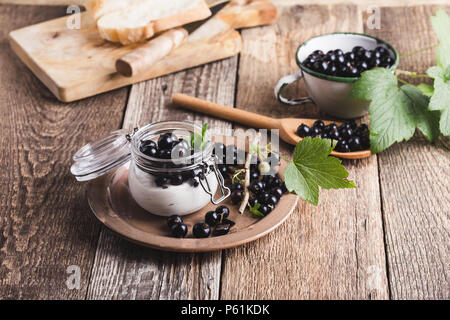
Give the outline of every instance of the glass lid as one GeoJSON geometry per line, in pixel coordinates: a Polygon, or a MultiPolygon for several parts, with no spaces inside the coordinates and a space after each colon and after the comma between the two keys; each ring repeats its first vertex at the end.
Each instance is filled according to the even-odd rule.
{"type": "Polygon", "coordinates": [[[129,131],[122,129],[113,132],[96,141],[93,142],[86,145],[76,152],[73,158],[74,162],[71,168],[71,173],[75,176],[78,181],[86,181],[94,179],[109,172],[130,160],[131,150],[129,140],[126,138],[129,137],[129,131]]]}

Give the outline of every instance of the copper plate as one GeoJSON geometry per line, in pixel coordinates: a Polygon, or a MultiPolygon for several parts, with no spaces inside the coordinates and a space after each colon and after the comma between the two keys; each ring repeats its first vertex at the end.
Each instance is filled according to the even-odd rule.
{"type": "MultiPolygon", "coordinates": [[[[237,205],[232,205],[230,198],[222,203],[230,208],[230,214],[229,219],[236,223],[227,235],[200,239],[192,238],[192,228],[195,223],[203,221],[207,211],[214,210],[215,206],[211,203],[204,208],[192,214],[183,217],[184,222],[189,228],[187,237],[183,239],[171,237],[166,222],[166,218],[153,215],[140,207],[134,200],[129,190],[128,183],[128,169],[126,165],[110,173],[94,180],[89,183],[87,193],[90,206],[96,217],[107,227],[126,239],[144,246],[165,251],[184,252],[206,252],[235,247],[255,240],[266,235],[287,219],[297,204],[298,198],[295,194],[285,194],[274,210],[264,218],[256,218],[247,209],[243,214],[239,214],[237,205]]],[[[280,175],[284,170],[286,162],[281,160],[280,175]]]]}

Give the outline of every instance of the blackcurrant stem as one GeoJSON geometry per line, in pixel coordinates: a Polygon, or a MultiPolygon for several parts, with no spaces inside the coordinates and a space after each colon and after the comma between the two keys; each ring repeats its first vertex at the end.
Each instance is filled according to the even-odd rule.
{"type": "Polygon", "coordinates": [[[400,56],[400,59],[402,59],[416,54],[419,53],[432,49],[438,46],[438,44],[437,44],[427,47],[411,52],[404,55],[400,56]]]}
{"type": "Polygon", "coordinates": [[[412,78],[430,78],[431,80],[431,77],[425,74],[418,74],[415,72],[404,70],[397,69],[396,71],[395,69],[395,74],[398,75],[403,75],[408,76],[412,78]]]}
{"type": "Polygon", "coordinates": [[[406,85],[413,85],[408,82],[399,78],[397,78],[398,81],[406,85]]]}

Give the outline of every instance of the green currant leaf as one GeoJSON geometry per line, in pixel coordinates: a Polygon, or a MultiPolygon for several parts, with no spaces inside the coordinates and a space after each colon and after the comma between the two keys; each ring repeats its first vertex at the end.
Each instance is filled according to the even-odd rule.
{"type": "Polygon", "coordinates": [[[374,153],[381,152],[396,142],[409,140],[413,135],[417,126],[428,139],[433,142],[439,135],[436,114],[432,114],[427,110],[428,102],[428,97],[424,96],[421,91],[413,86],[406,85],[399,88],[396,76],[390,70],[383,68],[377,68],[363,72],[360,78],[354,84],[352,90],[352,95],[360,99],[371,100],[369,109],[371,134],[370,136],[371,150],[374,153]]]}
{"type": "Polygon", "coordinates": [[[259,209],[261,205],[258,203],[256,203],[253,207],[249,204],[248,204],[250,212],[254,215],[261,218],[265,216],[259,211],[259,209]]]}
{"type": "Polygon", "coordinates": [[[422,93],[424,95],[428,97],[431,97],[433,95],[434,91],[433,85],[432,87],[431,85],[424,83],[420,83],[422,84],[417,85],[417,89],[419,89],[422,93]]]}
{"type": "Polygon", "coordinates": [[[441,133],[446,136],[450,136],[450,81],[447,77],[447,75],[450,71],[450,65],[447,69],[445,73],[441,67],[434,66],[427,70],[427,74],[434,79],[434,93],[430,100],[429,109],[432,110],[440,111],[440,118],[439,125],[441,133]]]}
{"type": "Polygon", "coordinates": [[[436,49],[436,64],[444,70],[450,65],[450,18],[444,10],[439,9],[436,11],[436,15],[431,17],[431,23],[440,43],[436,49]]]}
{"type": "Polygon", "coordinates": [[[286,168],[284,172],[284,176],[287,189],[291,192],[293,191],[303,199],[314,205],[318,205],[319,191],[319,186],[326,189],[355,188],[354,182],[344,179],[349,176],[347,170],[341,165],[341,161],[337,158],[328,156],[334,148],[330,146],[330,140],[326,139],[307,137],[299,142],[294,149],[293,160],[286,168]]]}

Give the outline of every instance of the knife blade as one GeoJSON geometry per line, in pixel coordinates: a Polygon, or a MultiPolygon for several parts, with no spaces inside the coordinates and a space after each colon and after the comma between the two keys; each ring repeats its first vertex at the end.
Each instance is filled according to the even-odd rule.
{"type": "Polygon", "coordinates": [[[190,23],[183,26],[166,31],[155,37],[150,40],[145,44],[124,56],[120,58],[116,61],[116,71],[121,74],[127,77],[135,76],[150,68],[152,65],[166,56],[174,49],[178,47],[187,37],[191,33],[198,29],[212,18],[231,1],[223,1],[219,0],[210,8],[211,14],[208,18],[190,23]]]}

